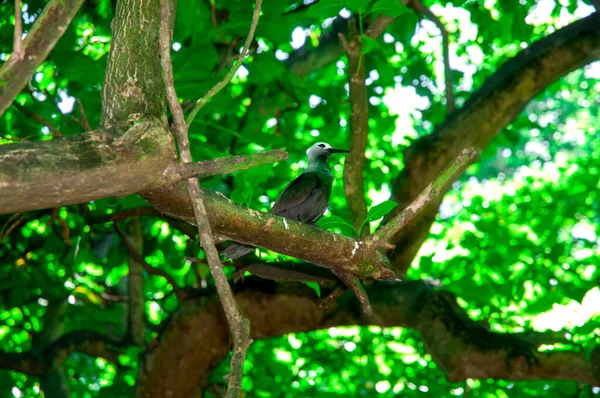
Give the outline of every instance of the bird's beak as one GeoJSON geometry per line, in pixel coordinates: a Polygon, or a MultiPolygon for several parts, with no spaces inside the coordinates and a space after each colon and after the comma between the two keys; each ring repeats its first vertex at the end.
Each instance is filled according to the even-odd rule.
{"type": "Polygon", "coordinates": [[[328,151],[330,154],[339,153],[348,153],[351,151],[339,149],[329,148],[328,151]]]}

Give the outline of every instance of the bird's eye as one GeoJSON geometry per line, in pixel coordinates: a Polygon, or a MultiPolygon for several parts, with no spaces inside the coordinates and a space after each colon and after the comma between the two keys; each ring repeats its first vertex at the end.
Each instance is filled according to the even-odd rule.
{"type": "Polygon", "coordinates": [[[325,144],[319,144],[318,147],[323,148],[325,148],[325,144]]]}

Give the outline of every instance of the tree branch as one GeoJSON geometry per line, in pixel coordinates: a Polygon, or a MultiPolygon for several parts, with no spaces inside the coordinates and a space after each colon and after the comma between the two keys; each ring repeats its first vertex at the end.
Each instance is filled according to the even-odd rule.
{"type": "Polygon", "coordinates": [[[253,155],[223,158],[185,165],[175,165],[174,152],[171,139],[162,128],[150,127],[138,138],[137,144],[122,144],[110,134],[94,132],[59,140],[36,142],[29,142],[0,146],[0,177],[3,183],[0,187],[0,214],[27,211],[80,203],[112,196],[123,196],[137,192],[171,186],[184,178],[194,175],[207,176],[246,169],[287,158],[287,154],[282,149],[253,155]],[[64,161],[66,154],[81,154],[64,161]],[[153,147],[154,151],[147,151],[145,145],[153,147]],[[46,159],[43,163],[38,159],[46,159]]]}
{"type": "Polygon", "coordinates": [[[208,177],[220,174],[227,174],[276,162],[287,159],[288,155],[284,149],[271,150],[273,151],[262,152],[247,156],[232,156],[193,163],[182,163],[173,165],[166,171],[176,182],[193,177],[202,178],[208,177]]]}
{"type": "Polygon", "coordinates": [[[10,353],[0,351],[0,369],[6,369],[34,376],[39,376],[44,375],[47,371],[47,366],[42,362],[40,358],[32,354],[10,353]]]}
{"type": "Polygon", "coordinates": [[[449,39],[449,35],[444,25],[438,17],[427,7],[423,4],[422,0],[411,0],[409,4],[414,10],[428,18],[437,26],[441,33],[442,37],[444,71],[445,89],[448,114],[454,112],[456,108],[453,87],[452,71],[450,64],[449,39]]]}
{"type": "Polygon", "coordinates": [[[148,274],[163,277],[172,287],[179,301],[182,302],[187,299],[187,295],[179,286],[172,276],[160,268],[154,267],[147,262],[135,246],[115,221],[114,226],[117,233],[122,240],[131,258],[141,266],[148,274]]]}
{"type": "Polygon", "coordinates": [[[11,57],[0,69],[0,117],[12,103],[17,94],[21,91],[37,68],[46,58],[57,42],[64,33],[82,4],[84,0],[51,0],[46,6],[27,35],[23,43],[23,57],[11,57]]]}
{"type": "MultiPolygon", "coordinates": [[[[330,32],[322,36],[317,47],[311,49],[307,48],[308,44],[292,52],[289,57],[285,62],[290,71],[300,78],[302,78],[314,70],[318,69],[338,60],[343,55],[344,50],[338,38],[339,33],[346,34],[347,20],[338,17],[334,21],[330,32]]],[[[384,15],[379,15],[369,26],[365,31],[365,35],[375,39],[380,36],[395,19],[384,15]]],[[[399,0],[402,4],[407,5],[410,0],[399,0]]]]}
{"type": "MultiPolygon", "coordinates": [[[[427,349],[446,376],[453,382],[470,378],[488,378],[511,380],[558,379],[575,380],[597,385],[600,380],[594,376],[591,365],[586,363],[585,354],[575,349],[569,351],[542,353],[536,351],[537,346],[521,336],[492,332],[470,319],[449,293],[437,291],[423,281],[412,281],[397,283],[376,282],[367,288],[374,314],[368,317],[359,312],[357,301],[345,299],[350,296],[346,292],[329,311],[318,307],[321,301],[312,290],[299,284],[281,283],[267,294],[263,285],[253,288],[253,278],[246,278],[235,297],[252,324],[252,338],[265,338],[309,330],[348,325],[377,325],[383,327],[399,326],[416,329],[421,335],[427,349]],[[526,358],[532,358],[531,366],[527,364],[526,358]]],[[[207,380],[213,369],[227,353],[228,343],[222,334],[226,331],[224,321],[220,316],[218,302],[214,297],[195,302],[188,301],[161,336],[161,345],[148,355],[145,362],[151,364],[143,369],[140,378],[140,395],[148,398],[163,397],[169,390],[173,397],[185,397],[197,395],[207,384],[207,380]]]]}
{"type": "MultiPolygon", "coordinates": [[[[169,180],[163,180],[164,171],[173,164],[174,151],[170,137],[161,127],[150,127],[136,145],[115,145],[113,136],[99,133],[90,133],[52,141],[32,142],[0,146],[0,214],[27,211],[81,203],[102,198],[139,193],[160,212],[190,223],[196,223],[184,184],[169,185],[169,180]]],[[[388,260],[375,246],[276,216],[238,206],[220,194],[203,190],[203,195],[211,226],[216,234],[247,244],[263,247],[304,260],[329,269],[349,272],[361,278],[385,279],[397,277],[388,268],[388,260]]]]}
{"type": "MultiPolygon", "coordinates": [[[[369,129],[368,125],[369,117],[368,112],[369,108],[366,87],[364,66],[365,62],[361,47],[361,37],[356,31],[349,43],[341,33],[340,39],[348,57],[348,67],[349,91],[351,107],[350,122],[351,132],[349,142],[349,150],[344,165],[344,189],[351,214],[352,224],[357,232],[359,231],[365,219],[367,212],[367,208],[364,190],[363,174],[365,161],[365,154],[369,129]]],[[[361,232],[361,236],[365,236],[369,228],[364,228],[361,232]]]]}
{"type": "MultiPolygon", "coordinates": [[[[230,332],[233,342],[233,351],[230,371],[226,378],[228,383],[226,397],[231,398],[240,396],[246,350],[253,340],[249,340],[250,328],[249,321],[243,316],[238,307],[220,262],[219,255],[214,243],[210,224],[197,178],[188,178],[187,183],[187,191],[191,201],[201,243],[213,277],[229,326],[230,332]]],[[[160,39],[160,53],[168,103],[173,117],[173,124],[177,139],[181,161],[184,165],[192,163],[192,156],[189,148],[188,129],[174,86],[173,70],[170,59],[171,31],[169,24],[169,0],[161,0],[160,39]]],[[[243,61],[249,46],[253,39],[254,33],[259,19],[262,0],[257,0],[251,26],[244,49],[238,61],[224,79],[199,100],[189,116],[187,123],[191,123],[196,114],[208,101],[212,97],[227,85],[243,61]]]]}
{"type": "Polygon", "coordinates": [[[0,369],[7,369],[35,376],[47,376],[53,367],[59,366],[74,352],[79,352],[96,357],[100,357],[113,362],[118,362],[118,358],[121,353],[118,349],[127,347],[127,344],[120,340],[112,338],[90,331],[73,331],[61,337],[49,345],[41,354],[27,353],[9,353],[0,351],[0,369]]]}
{"type": "Polygon", "coordinates": [[[15,0],[15,15],[14,40],[12,57],[15,57],[16,61],[22,61],[24,58],[24,51],[22,42],[22,38],[23,32],[22,27],[21,0],[15,0]]]}
{"type": "Polygon", "coordinates": [[[124,341],[106,336],[92,331],[83,331],[74,331],[66,334],[54,342],[43,352],[43,356],[52,362],[54,366],[62,364],[73,352],[80,352],[95,357],[103,358],[109,361],[118,363],[118,357],[123,353],[117,349],[122,349],[128,346],[124,341]]]}
{"type": "MultiPolygon", "coordinates": [[[[148,121],[153,125],[163,127],[166,134],[167,120],[164,89],[161,73],[160,61],[157,56],[159,49],[159,20],[150,16],[159,15],[160,5],[158,0],[118,0],[116,4],[115,16],[112,25],[112,37],[102,90],[102,113],[98,129],[121,135],[132,127],[148,121]]],[[[172,1],[170,6],[175,7],[176,2],[172,1]]]]}
{"type": "Polygon", "coordinates": [[[231,80],[239,68],[243,63],[247,55],[252,42],[260,14],[262,0],[256,0],[256,5],[253,16],[249,32],[242,50],[235,64],[220,82],[210,89],[203,97],[199,99],[186,119],[186,123],[190,125],[199,111],[208,101],[222,90],[231,80]]]}
{"type": "Polygon", "coordinates": [[[90,125],[87,119],[84,107],[82,102],[78,97],[76,100],[80,117],[78,118],[73,117],[73,119],[77,121],[82,127],[85,132],[88,132],[93,130],[90,125]]]}
{"type": "MultiPolygon", "coordinates": [[[[600,24],[597,12],[535,42],[501,67],[496,73],[486,80],[484,84],[467,102],[463,107],[452,114],[432,135],[421,138],[406,151],[404,157],[405,167],[394,183],[391,198],[400,204],[389,217],[394,216],[410,205],[426,186],[437,177],[445,166],[464,149],[473,146],[479,152],[517,116],[537,93],[562,76],[600,57],[600,24]]],[[[444,193],[438,199],[434,200],[408,225],[397,233],[389,243],[397,245],[390,258],[398,274],[404,274],[426,237],[437,212],[444,193]]]]}
{"type": "Polygon", "coordinates": [[[471,148],[465,150],[457,157],[442,171],[440,175],[433,180],[413,202],[382,227],[372,236],[372,240],[377,244],[377,242],[388,242],[396,233],[404,228],[431,202],[449,189],[450,184],[458,178],[465,171],[467,167],[473,163],[478,155],[477,151],[471,148]]]}
{"type": "MultiPolygon", "coordinates": [[[[129,251],[128,267],[129,269],[127,282],[128,284],[128,296],[129,298],[127,308],[127,336],[133,344],[140,346],[144,346],[144,334],[145,328],[144,321],[145,317],[144,282],[142,272],[147,264],[140,263],[136,257],[130,253],[143,253],[143,237],[141,223],[139,217],[134,217],[130,223],[130,234],[133,239],[129,242],[132,246],[129,251]]],[[[178,293],[178,286],[172,284],[174,290],[178,293]]],[[[114,223],[116,229],[118,230],[118,223],[114,223]]]]}
{"type": "Polygon", "coordinates": [[[25,107],[17,103],[13,103],[13,106],[23,113],[26,116],[45,126],[52,132],[54,137],[59,138],[64,137],[62,133],[49,121],[41,116],[38,115],[32,112],[25,107]]]}

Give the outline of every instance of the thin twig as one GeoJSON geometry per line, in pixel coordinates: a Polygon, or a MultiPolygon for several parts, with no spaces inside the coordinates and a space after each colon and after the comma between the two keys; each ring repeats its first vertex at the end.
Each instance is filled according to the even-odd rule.
{"type": "Polygon", "coordinates": [[[449,114],[455,111],[456,108],[453,87],[452,70],[450,65],[449,34],[444,25],[441,21],[429,8],[425,6],[421,0],[412,0],[410,4],[416,11],[422,14],[436,25],[440,31],[442,36],[443,57],[444,69],[445,91],[447,103],[447,109],[449,114]]]}
{"type": "Polygon", "coordinates": [[[201,98],[197,102],[186,120],[187,125],[190,125],[199,111],[205,106],[207,102],[219,92],[228,84],[242,64],[245,58],[248,54],[249,49],[252,42],[260,14],[262,0],[256,0],[256,4],[251,24],[249,33],[247,37],[243,48],[236,62],[232,68],[220,82],[218,83],[201,98]]]}
{"type": "Polygon", "coordinates": [[[333,274],[339,278],[344,284],[350,288],[361,304],[363,312],[367,315],[371,315],[372,311],[369,299],[364,288],[361,283],[359,278],[354,275],[350,273],[344,272],[339,272],[333,271],[333,274]]]}
{"type": "MultiPolygon", "coordinates": [[[[229,326],[233,344],[233,352],[231,362],[231,370],[227,377],[228,385],[226,396],[231,398],[240,396],[244,362],[247,348],[251,343],[249,336],[250,326],[249,321],[241,314],[221,265],[218,252],[215,246],[206,210],[197,178],[189,178],[187,182],[188,194],[192,203],[201,243],[221,300],[229,326]]],[[[173,123],[180,153],[180,160],[183,164],[192,162],[187,133],[187,125],[175,91],[172,65],[170,59],[171,31],[169,25],[169,0],[161,0],[161,19],[159,37],[159,49],[168,102],[173,118],[173,123]]],[[[245,48],[238,62],[222,81],[214,87],[197,103],[188,123],[192,121],[199,109],[215,94],[227,84],[241,63],[254,34],[260,13],[261,0],[257,0],[252,23],[245,48]]]]}
{"type": "Polygon", "coordinates": [[[81,101],[78,97],[76,100],[78,107],[79,112],[80,114],[80,118],[76,120],[80,123],[86,133],[87,132],[92,131],[92,129],[87,119],[85,112],[85,110],[81,101]]]}
{"type": "Polygon", "coordinates": [[[162,277],[171,285],[173,290],[180,302],[184,301],[187,297],[184,291],[179,286],[171,275],[159,268],[154,267],[146,261],[141,253],[137,250],[135,246],[123,231],[117,223],[114,223],[114,228],[124,244],[129,254],[135,261],[141,265],[148,274],[162,277]]]}
{"type": "Polygon", "coordinates": [[[213,26],[215,30],[223,42],[223,43],[227,44],[227,40],[223,34],[220,30],[218,26],[216,14],[216,1],[214,0],[210,0],[211,6],[211,17],[213,26]]]}
{"type": "Polygon", "coordinates": [[[444,192],[449,182],[453,181],[475,160],[478,155],[477,150],[472,147],[463,150],[460,155],[453,159],[450,163],[420,194],[413,202],[375,233],[370,239],[377,245],[382,246],[384,242],[388,242],[396,233],[407,225],[435,198],[444,192]]]}
{"type": "Polygon", "coordinates": [[[13,102],[18,93],[22,91],[41,62],[45,60],[57,42],[64,33],[85,0],[49,0],[41,13],[37,16],[33,25],[28,31],[26,40],[22,41],[23,51],[26,56],[21,60],[11,56],[0,68],[0,113],[1,117],[13,102]]]}
{"type": "Polygon", "coordinates": [[[0,242],[6,238],[22,221],[24,217],[25,213],[17,213],[12,216],[11,217],[7,222],[0,233],[0,242]],[[12,224],[8,225],[12,220],[15,220],[12,224]]]}
{"type": "Polygon", "coordinates": [[[52,132],[53,136],[61,138],[65,136],[49,121],[41,116],[34,113],[29,110],[15,101],[13,104],[15,108],[16,108],[26,116],[45,126],[52,132]]]}
{"type": "Polygon", "coordinates": [[[165,172],[169,179],[175,182],[194,177],[201,178],[222,174],[227,174],[287,159],[288,155],[283,148],[271,151],[258,153],[248,156],[231,156],[199,162],[187,163],[182,163],[171,166],[165,172]]]}
{"type": "Polygon", "coordinates": [[[22,33],[23,35],[22,27],[21,0],[15,0],[15,16],[14,35],[13,52],[12,56],[18,61],[24,60],[25,52],[22,43],[22,33]]]}

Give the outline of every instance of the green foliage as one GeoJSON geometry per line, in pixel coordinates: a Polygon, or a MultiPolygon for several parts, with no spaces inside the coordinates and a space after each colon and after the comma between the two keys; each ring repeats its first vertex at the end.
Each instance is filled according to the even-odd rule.
{"type": "MultiPolygon", "coordinates": [[[[596,139],[600,118],[600,69],[597,64],[567,75],[544,90],[509,127],[488,146],[477,165],[447,194],[432,230],[409,271],[409,278],[435,278],[454,294],[473,319],[487,321],[493,330],[511,332],[552,329],[569,331],[571,340],[590,352],[600,328],[599,207],[600,147],[596,139]]],[[[290,64],[307,62],[324,48],[338,49],[337,29],[348,21],[327,21],[346,9],[366,26],[380,14],[398,17],[381,38],[362,37],[370,120],[364,177],[369,209],[365,226],[380,219],[397,205],[388,199],[404,163],[404,149],[445,121],[441,38],[435,27],[395,0],[323,0],[284,14],[291,2],[265,0],[253,52],[230,84],[202,110],[189,130],[193,157],[199,160],[283,147],[290,153],[288,161],[202,181],[202,185],[258,210],[267,211],[282,189],[306,166],[306,149],[316,141],[326,141],[334,147],[348,148],[350,113],[346,56],[299,78],[290,71],[290,64]],[[304,48],[295,53],[291,36],[305,38],[304,48]]],[[[35,348],[51,326],[54,309],[67,302],[61,321],[64,333],[84,329],[115,336],[126,335],[127,305],[113,298],[127,295],[129,255],[111,223],[91,220],[146,205],[138,196],[97,200],[84,205],[0,217],[0,236],[13,229],[0,243],[0,350],[19,354],[35,348]]],[[[536,397],[590,396],[599,392],[586,386],[579,393],[575,382],[555,381],[519,382],[471,380],[467,383],[448,383],[414,330],[352,327],[324,330],[256,341],[250,348],[243,387],[249,396],[463,396],[536,397]]],[[[426,1],[450,33],[454,83],[459,107],[504,62],[529,44],[589,10],[583,2],[556,2],[545,19],[524,23],[540,1],[426,1]]],[[[52,123],[65,137],[83,133],[76,99],[80,100],[92,127],[97,126],[101,115],[101,90],[111,38],[112,5],[109,0],[87,2],[47,60],[42,63],[15,103],[52,123]]],[[[216,0],[214,25],[209,1],[179,0],[174,34],[173,61],[177,93],[185,104],[200,97],[230,69],[246,36],[252,13],[251,1],[216,0]]],[[[200,289],[213,285],[194,233],[153,215],[118,222],[123,230],[143,241],[142,255],[146,262],[170,275],[180,287],[200,289]],[[132,233],[134,222],[140,222],[141,236],[132,233]]],[[[141,353],[136,349],[123,352],[116,364],[75,352],[63,365],[72,397],[133,397],[141,353]]],[[[162,277],[144,272],[145,341],[150,345],[180,305],[170,283],[162,277]]],[[[52,139],[51,130],[13,106],[0,118],[0,144],[52,139]]],[[[342,184],[343,158],[331,161],[335,180],[329,209],[317,226],[350,236],[357,234],[351,225],[342,184]]],[[[21,373],[0,370],[0,396],[39,397],[39,379],[21,373]]],[[[12,50],[14,2],[0,2],[0,62],[5,62],[12,50]]],[[[24,29],[27,33],[45,1],[22,1],[27,8],[24,29]]],[[[224,360],[211,378],[220,384],[228,363],[224,360]]],[[[281,256],[268,253],[265,257],[278,260],[281,256]]]]}

